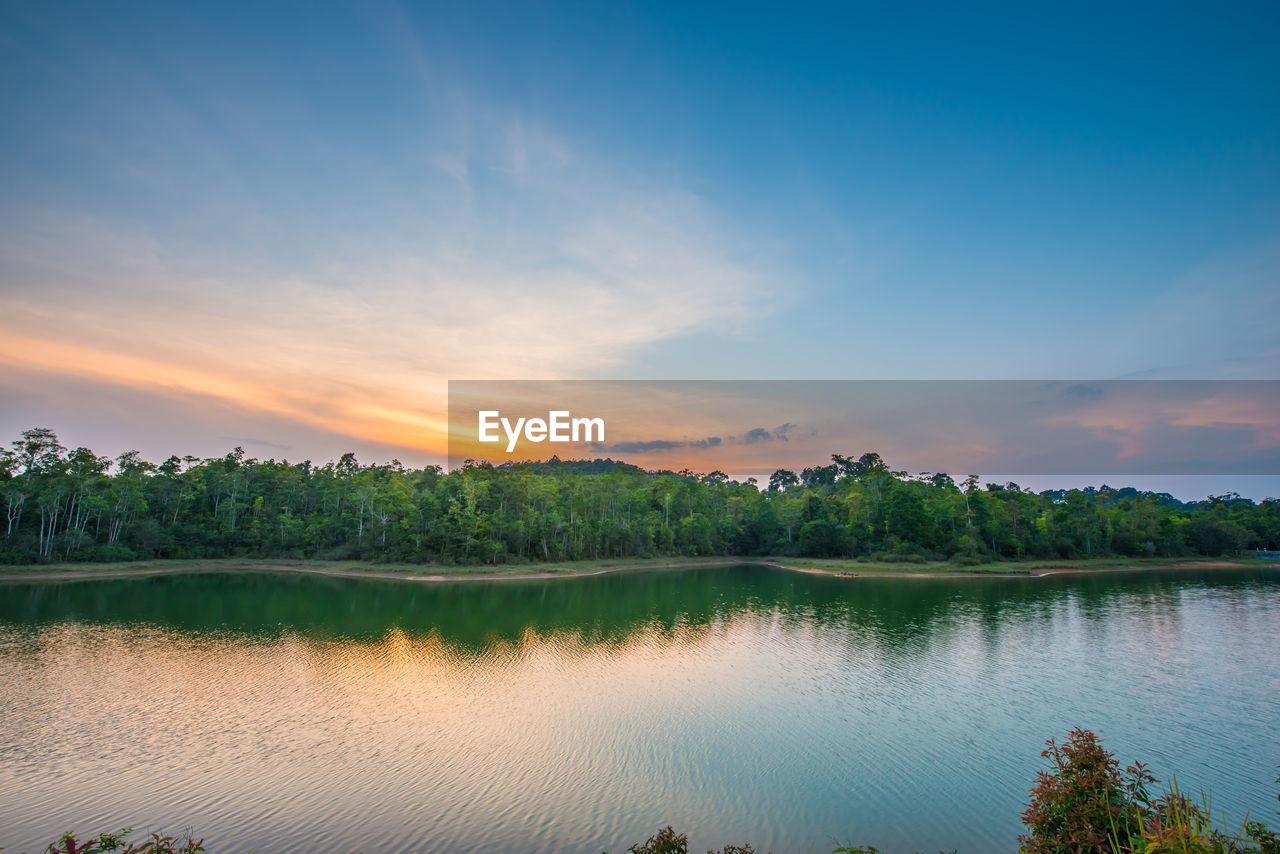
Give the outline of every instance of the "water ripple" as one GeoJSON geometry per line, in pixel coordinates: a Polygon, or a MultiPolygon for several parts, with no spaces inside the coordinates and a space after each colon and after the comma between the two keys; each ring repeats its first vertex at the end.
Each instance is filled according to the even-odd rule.
{"type": "Polygon", "coordinates": [[[1079,725],[1098,731],[1123,764],[1141,757],[1160,776],[1211,788],[1216,808],[1266,817],[1273,808],[1274,767],[1280,760],[1280,581],[1266,573],[1155,573],[1113,578],[910,582],[799,577],[755,568],[578,579],[550,585],[440,585],[425,591],[365,581],[171,578],[55,585],[36,597],[15,584],[0,591],[0,840],[8,851],[36,851],[66,829],[191,829],[213,850],[536,852],[622,850],[668,823],[689,831],[694,850],[749,840],[761,851],[821,851],[853,842],[894,850],[1015,851],[1020,815],[1044,739],[1079,725]],[[210,613],[238,615],[236,623],[204,621],[197,603],[223,598],[210,613]]]}

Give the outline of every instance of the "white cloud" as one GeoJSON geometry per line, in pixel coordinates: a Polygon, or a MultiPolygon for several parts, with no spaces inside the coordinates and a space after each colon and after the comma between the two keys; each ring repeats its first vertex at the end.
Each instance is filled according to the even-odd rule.
{"type": "MultiPolygon", "coordinates": [[[[615,364],[643,345],[713,327],[747,322],[768,308],[759,264],[706,201],[680,187],[653,185],[597,157],[586,157],[537,124],[473,111],[466,119],[467,133],[448,132],[422,165],[447,181],[405,180],[413,189],[393,194],[388,209],[409,215],[373,218],[354,231],[324,217],[295,226],[316,229],[304,253],[264,266],[257,252],[217,237],[202,245],[170,238],[161,224],[129,227],[72,211],[35,218],[0,243],[0,288],[6,332],[22,333],[25,347],[74,343],[79,362],[97,353],[129,356],[120,380],[131,385],[224,385],[229,394],[251,393],[260,406],[273,396],[293,400],[281,410],[299,416],[316,407],[310,420],[356,431],[381,417],[422,424],[439,415],[446,378],[574,377],[615,364]]],[[[44,369],[79,376],[87,366],[53,360],[44,369]]],[[[291,239],[294,226],[278,214],[269,227],[291,239]]],[[[368,203],[357,181],[351,191],[353,207],[368,203]]]]}

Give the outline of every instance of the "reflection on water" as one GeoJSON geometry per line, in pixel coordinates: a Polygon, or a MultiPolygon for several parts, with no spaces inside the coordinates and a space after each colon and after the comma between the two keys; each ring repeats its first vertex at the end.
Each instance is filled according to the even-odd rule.
{"type": "Polygon", "coordinates": [[[1273,570],[1150,573],[1025,579],[838,579],[746,566],[523,582],[431,584],[256,573],[0,585],[0,846],[33,854],[64,829],[191,828],[216,851],[621,851],[668,822],[690,833],[692,851],[743,840],[773,851],[828,851],[837,844],[872,843],[884,850],[1014,851],[1021,813],[1043,740],[1079,725],[1097,730],[1123,763],[1142,758],[1160,776],[1211,787],[1216,807],[1273,818],[1275,766],[1280,763],[1280,574],[1273,570]]]}

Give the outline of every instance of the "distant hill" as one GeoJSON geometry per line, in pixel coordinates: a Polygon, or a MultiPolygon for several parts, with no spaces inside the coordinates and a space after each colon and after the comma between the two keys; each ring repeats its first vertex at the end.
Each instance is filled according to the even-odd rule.
{"type": "Polygon", "coordinates": [[[638,473],[642,474],[647,473],[638,466],[609,458],[586,460],[562,460],[554,456],[548,460],[529,462],[506,462],[494,467],[498,469],[522,470],[541,475],[574,473],[584,475],[599,475],[620,472],[638,473]]]}

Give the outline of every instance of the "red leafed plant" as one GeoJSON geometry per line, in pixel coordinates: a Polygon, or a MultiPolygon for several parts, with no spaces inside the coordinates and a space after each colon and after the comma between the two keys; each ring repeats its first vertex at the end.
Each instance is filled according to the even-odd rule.
{"type": "Polygon", "coordinates": [[[1110,840],[1114,838],[1129,839],[1141,830],[1131,804],[1148,802],[1147,785],[1155,780],[1142,764],[1127,767],[1127,778],[1121,775],[1118,763],[1093,732],[1077,728],[1070,732],[1065,743],[1061,745],[1051,738],[1041,755],[1051,760],[1051,770],[1038,772],[1031,794],[1031,801],[1022,817],[1030,833],[1018,836],[1022,854],[1109,854],[1113,849],[1110,840]]]}

